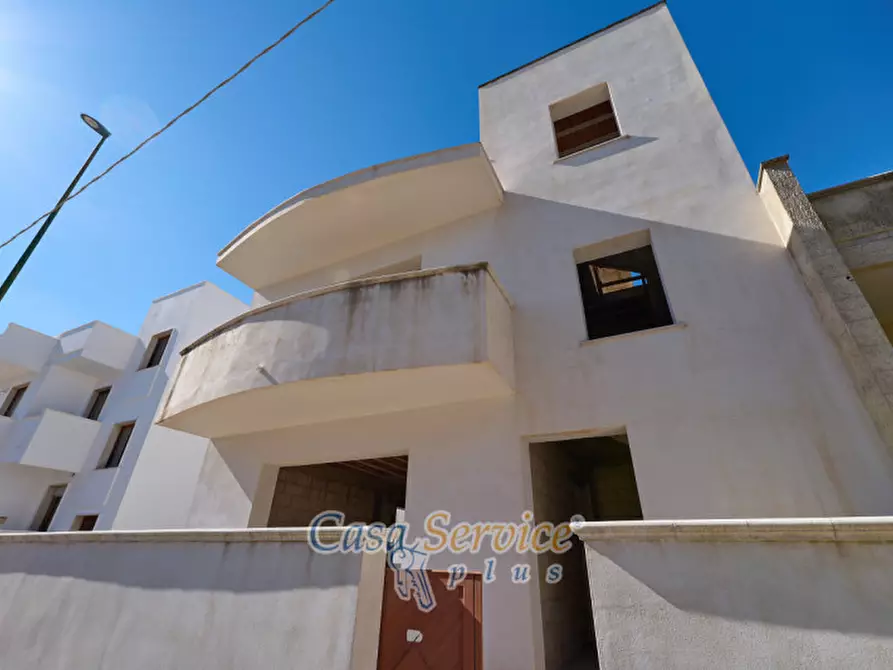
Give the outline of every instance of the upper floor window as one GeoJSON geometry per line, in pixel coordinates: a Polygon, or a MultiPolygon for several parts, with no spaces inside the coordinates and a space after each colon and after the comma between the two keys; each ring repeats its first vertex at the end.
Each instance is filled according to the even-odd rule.
{"type": "Polygon", "coordinates": [[[559,159],[595,146],[621,136],[618,123],[611,100],[607,84],[601,84],[549,106],[554,130],[559,159]]]}
{"type": "Polygon", "coordinates": [[[102,468],[115,468],[119,466],[126,448],[135,426],[135,422],[120,423],[113,429],[111,445],[102,468]]]}
{"type": "Polygon", "coordinates": [[[47,532],[50,526],[61,502],[66,490],[66,485],[55,485],[49,487],[39,509],[31,529],[40,532],[47,532]]]}
{"type": "Polygon", "coordinates": [[[112,387],[104,387],[94,391],[86,412],[84,417],[92,420],[98,420],[103,408],[110,393],[112,387]]]}
{"type": "Polygon", "coordinates": [[[77,515],[72,526],[72,531],[93,531],[98,520],[98,515],[77,515]]]}
{"type": "Polygon", "coordinates": [[[20,386],[12,388],[7,394],[2,406],[1,415],[7,417],[12,417],[16,409],[20,403],[28,387],[28,383],[20,386]]]}
{"type": "Polygon", "coordinates": [[[584,312],[589,339],[595,339],[663,326],[671,325],[673,321],[652,250],[650,245],[580,263],[577,266],[583,301],[584,312]]]}
{"type": "Polygon", "coordinates": [[[158,366],[162,360],[167,346],[170,340],[171,335],[171,331],[154,335],[147,349],[148,353],[142,369],[150,368],[158,366]]]}

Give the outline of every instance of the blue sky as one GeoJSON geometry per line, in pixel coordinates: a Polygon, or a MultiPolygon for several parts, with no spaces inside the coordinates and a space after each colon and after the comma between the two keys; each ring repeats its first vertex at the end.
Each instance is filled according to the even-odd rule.
{"type": "MultiPolygon", "coordinates": [[[[216,252],[239,231],[270,208],[303,188],[364,166],[477,139],[477,85],[651,4],[645,0],[339,0],[327,11],[125,165],[66,206],[0,308],[0,328],[10,321],[53,334],[94,319],[136,331],[153,298],[207,278],[247,301],[251,291],[215,267],[216,252]]],[[[91,169],[94,175],[231,72],[318,4],[319,0],[264,0],[252,3],[218,0],[3,0],[0,15],[0,237],[6,237],[53,205],[92,147],[95,137],[77,118],[82,111],[96,116],[114,132],[91,169]]],[[[888,0],[778,0],[774,2],[670,0],[670,8],[747,165],[754,174],[760,161],[788,152],[807,191],[893,169],[893,58],[890,47],[893,6],[888,0]]],[[[0,252],[0,272],[4,277],[27,243],[27,238],[0,252]]]]}

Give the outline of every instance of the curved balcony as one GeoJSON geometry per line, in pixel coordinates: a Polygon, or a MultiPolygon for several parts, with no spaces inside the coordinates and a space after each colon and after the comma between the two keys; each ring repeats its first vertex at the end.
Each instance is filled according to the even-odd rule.
{"type": "Polygon", "coordinates": [[[499,206],[503,198],[503,191],[483,147],[477,143],[437,151],[366,168],[308,189],[279,205],[243,231],[218,254],[218,266],[254,289],[260,289],[431,229],[499,206]]]}
{"type": "Polygon", "coordinates": [[[293,296],[250,311],[213,330],[183,350],[180,364],[159,416],[160,425],[212,438],[507,395],[513,391],[513,357],[510,302],[485,263],[357,280],[293,296]]]}

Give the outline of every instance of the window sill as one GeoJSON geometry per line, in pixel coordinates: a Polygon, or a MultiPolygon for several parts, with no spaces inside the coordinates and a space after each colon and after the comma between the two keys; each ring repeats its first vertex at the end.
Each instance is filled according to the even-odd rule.
{"type": "Polygon", "coordinates": [[[579,156],[586,153],[601,149],[630,138],[629,134],[623,134],[615,138],[606,141],[599,144],[588,147],[562,157],[557,158],[552,162],[555,164],[559,164],[579,156]]]}
{"type": "Polygon", "coordinates": [[[594,339],[581,341],[579,346],[588,346],[606,342],[650,334],[654,334],[668,331],[681,330],[687,328],[685,321],[664,326],[635,331],[594,339]]]}

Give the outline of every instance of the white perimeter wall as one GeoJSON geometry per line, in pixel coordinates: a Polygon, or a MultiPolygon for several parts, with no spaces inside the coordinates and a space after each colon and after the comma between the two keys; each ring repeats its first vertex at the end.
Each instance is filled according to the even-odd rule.
{"type": "Polygon", "coordinates": [[[83,668],[115,670],[178,670],[184,668],[227,668],[233,670],[316,668],[331,670],[373,670],[376,647],[354,629],[358,610],[366,617],[368,601],[380,605],[384,562],[356,555],[318,556],[304,542],[289,538],[179,535],[180,539],[156,533],[153,537],[90,533],[77,538],[60,534],[27,539],[12,535],[0,535],[0,668],[83,668]]]}
{"type": "Polygon", "coordinates": [[[699,541],[680,541],[667,538],[651,541],[587,541],[587,556],[601,670],[659,669],[664,670],[714,670],[718,668],[833,670],[840,668],[879,669],[893,667],[893,619],[890,615],[893,587],[889,575],[893,566],[893,549],[888,536],[881,540],[826,542],[794,541],[711,541],[706,536],[699,541]]]}

